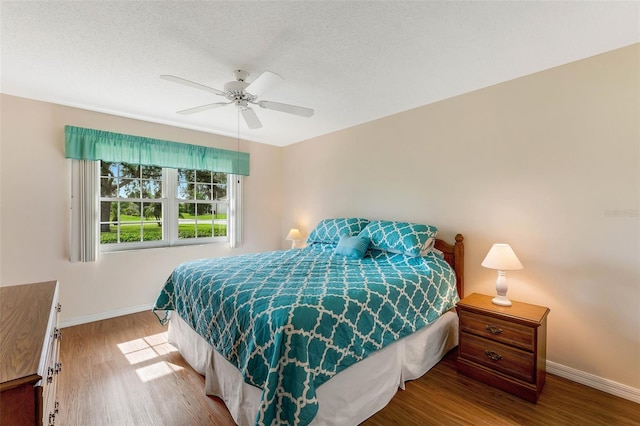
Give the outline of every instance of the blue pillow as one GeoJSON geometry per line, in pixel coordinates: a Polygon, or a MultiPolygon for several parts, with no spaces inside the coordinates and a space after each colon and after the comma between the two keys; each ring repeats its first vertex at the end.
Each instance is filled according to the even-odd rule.
{"type": "Polygon", "coordinates": [[[336,218],[332,219],[324,219],[318,224],[310,234],[307,240],[309,244],[314,243],[337,244],[343,235],[351,236],[359,234],[369,222],[368,219],[358,218],[336,218]]]}
{"type": "Polygon", "coordinates": [[[335,253],[347,257],[354,259],[359,259],[363,258],[367,251],[370,242],[369,238],[364,237],[360,236],[345,236],[347,235],[341,237],[337,246],[336,245],[335,253]]]}
{"type": "Polygon", "coordinates": [[[407,222],[383,221],[371,221],[359,235],[370,239],[371,247],[375,249],[387,251],[393,253],[399,253],[410,256],[420,256],[422,251],[430,246],[434,240],[437,234],[437,229],[435,226],[411,223],[407,222]]]}

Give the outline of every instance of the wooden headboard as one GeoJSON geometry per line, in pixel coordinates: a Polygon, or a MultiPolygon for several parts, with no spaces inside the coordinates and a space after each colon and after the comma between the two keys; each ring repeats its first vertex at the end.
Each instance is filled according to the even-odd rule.
{"type": "Polygon", "coordinates": [[[455,243],[452,245],[441,239],[436,239],[435,248],[443,253],[444,257],[448,264],[452,266],[456,274],[456,284],[459,295],[461,299],[464,297],[464,246],[463,242],[464,238],[460,233],[455,236],[455,243]]]}

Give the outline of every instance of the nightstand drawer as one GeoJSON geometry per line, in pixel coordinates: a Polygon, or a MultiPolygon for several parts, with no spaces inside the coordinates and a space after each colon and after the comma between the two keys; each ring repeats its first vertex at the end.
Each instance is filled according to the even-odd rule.
{"type": "Polygon", "coordinates": [[[529,383],[535,383],[535,357],[533,353],[525,351],[512,347],[487,339],[472,335],[464,332],[459,344],[459,358],[467,360],[529,383]]]}
{"type": "Polygon", "coordinates": [[[492,340],[521,348],[530,351],[534,351],[535,341],[535,329],[531,327],[502,320],[488,316],[465,311],[459,312],[460,330],[469,333],[479,336],[485,337],[492,340]]]}

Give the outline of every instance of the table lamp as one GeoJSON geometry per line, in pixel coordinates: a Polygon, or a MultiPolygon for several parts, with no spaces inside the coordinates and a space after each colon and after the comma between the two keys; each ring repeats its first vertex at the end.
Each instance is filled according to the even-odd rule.
{"type": "Polygon", "coordinates": [[[481,264],[483,267],[498,270],[498,275],[496,285],[497,296],[492,299],[492,303],[502,306],[512,306],[511,302],[506,296],[508,287],[506,277],[506,271],[523,269],[523,266],[512,249],[509,244],[498,243],[493,245],[481,264]]]}
{"type": "Polygon", "coordinates": [[[288,241],[292,241],[292,245],[291,248],[296,248],[296,242],[302,239],[302,238],[301,234],[299,230],[295,228],[291,228],[286,237],[287,242],[288,241]]]}

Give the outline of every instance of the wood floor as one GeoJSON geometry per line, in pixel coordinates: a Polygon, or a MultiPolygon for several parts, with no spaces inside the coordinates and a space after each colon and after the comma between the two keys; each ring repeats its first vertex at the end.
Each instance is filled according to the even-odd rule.
{"type": "MultiPolygon", "coordinates": [[[[61,407],[56,424],[65,426],[190,425],[234,425],[233,421],[221,400],[204,395],[204,379],[187,365],[177,351],[166,342],[166,328],[161,326],[151,312],[145,312],[63,329],[61,348],[62,371],[58,381],[58,397],[61,407]]],[[[640,425],[640,405],[552,375],[547,375],[547,382],[538,404],[532,404],[456,373],[455,366],[455,352],[451,352],[446,358],[420,379],[408,383],[405,391],[399,391],[389,405],[365,422],[367,426],[390,425],[640,425]]]]}

